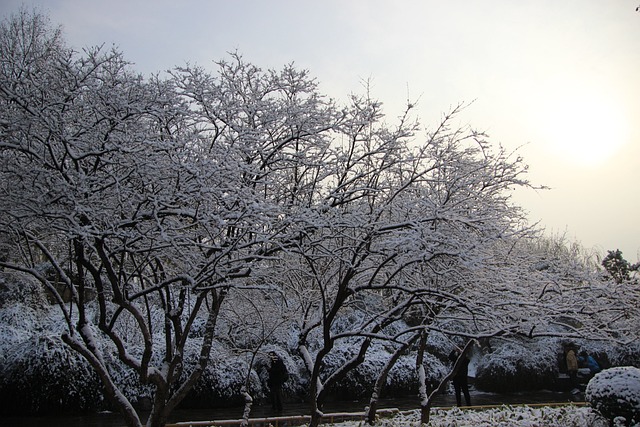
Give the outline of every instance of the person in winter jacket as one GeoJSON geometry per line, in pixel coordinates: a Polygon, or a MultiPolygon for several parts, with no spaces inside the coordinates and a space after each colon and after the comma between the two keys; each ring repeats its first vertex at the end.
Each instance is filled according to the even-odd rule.
{"type": "Polygon", "coordinates": [[[601,368],[596,360],[590,355],[585,351],[583,351],[578,359],[579,363],[583,364],[583,366],[586,366],[590,371],[591,375],[595,375],[596,373],[600,372],[601,368]]]}
{"type": "MultiPolygon", "coordinates": [[[[468,371],[469,359],[465,356],[457,372],[453,378],[452,382],[454,386],[456,398],[457,406],[461,406],[461,394],[464,394],[466,405],[471,407],[471,401],[468,383],[468,371]]],[[[454,366],[460,354],[460,353],[456,348],[449,354],[449,359],[454,366]]]]}
{"type": "Polygon", "coordinates": [[[287,380],[289,375],[286,367],[282,359],[273,351],[269,352],[270,363],[268,370],[268,384],[271,394],[272,408],[278,412],[282,412],[283,408],[282,397],[282,387],[287,380]]]}
{"type": "Polygon", "coordinates": [[[566,353],[566,357],[567,373],[570,379],[571,386],[574,388],[577,388],[578,359],[577,358],[575,348],[569,347],[566,353]]]}

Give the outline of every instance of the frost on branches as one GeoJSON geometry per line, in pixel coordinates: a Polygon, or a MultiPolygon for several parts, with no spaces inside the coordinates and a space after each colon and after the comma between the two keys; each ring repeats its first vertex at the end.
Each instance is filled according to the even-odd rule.
{"type": "MultiPolygon", "coordinates": [[[[599,283],[588,269],[535,247],[536,231],[509,197],[514,187],[529,186],[523,159],[489,143],[485,134],[451,125],[463,106],[456,107],[433,129],[423,132],[408,110],[394,124],[385,123],[381,104],[368,94],[351,96],[343,106],[324,96],[308,72],[288,65],[279,70],[262,70],[236,54],[216,63],[216,73],[197,67],[177,68],[165,79],[137,75],[120,52],[91,47],[80,53],[71,50],[43,15],[22,11],[3,22],[0,28],[0,222],[0,268],[30,276],[40,284],[65,318],[61,340],[83,357],[100,380],[106,398],[131,427],[143,424],[124,383],[148,392],[152,406],[146,424],[159,427],[200,381],[216,381],[212,368],[226,362],[211,356],[220,341],[246,361],[228,369],[243,373],[228,386],[241,388],[249,411],[257,378],[251,373],[269,348],[281,347],[298,355],[308,378],[313,426],[317,424],[330,389],[374,365],[379,369],[372,396],[393,378],[397,362],[421,372],[421,378],[434,378],[423,371],[430,341],[437,332],[451,349],[495,337],[594,337],[625,342],[638,337],[637,290],[628,291],[622,303],[618,286],[599,283]],[[411,365],[402,355],[409,348],[419,349],[411,365]],[[382,345],[390,357],[374,359],[382,345]]],[[[427,386],[421,388],[424,420],[430,404],[427,386]]]]}

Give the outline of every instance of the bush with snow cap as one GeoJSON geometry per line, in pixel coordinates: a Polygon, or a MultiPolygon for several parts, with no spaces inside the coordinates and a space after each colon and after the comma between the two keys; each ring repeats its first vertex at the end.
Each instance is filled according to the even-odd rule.
{"type": "Polygon", "coordinates": [[[605,370],[594,376],[587,386],[585,399],[591,406],[599,411],[602,415],[611,420],[618,419],[623,416],[628,425],[640,425],[640,369],[629,366],[624,367],[616,367],[605,370]]]}
{"type": "Polygon", "coordinates": [[[507,393],[516,391],[540,389],[552,387],[557,376],[558,367],[557,360],[557,350],[559,346],[555,340],[549,339],[519,341],[513,340],[506,342],[496,342],[493,351],[483,355],[478,364],[476,373],[475,386],[479,389],[491,392],[507,393]]]}
{"type": "Polygon", "coordinates": [[[18,344],[8,353],[0,370],[0,400],[3,404],[0,412],[4,414],[17,414],[21,413],[38,414],[45,414],[59,412],[74,412],[93,411],[101,409],[103,404],[102,387],[95,373],[84,359],[65,344],[56,335],[44,335],[39,337],[34,336],[18,344]]]}

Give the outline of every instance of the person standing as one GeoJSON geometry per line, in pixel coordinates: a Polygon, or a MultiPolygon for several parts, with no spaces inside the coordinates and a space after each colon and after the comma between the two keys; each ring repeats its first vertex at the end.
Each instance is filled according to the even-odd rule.
{"type": "Polygon", "coordinates": [[[566,357],[567,373],[570,379],[570,383],[573,391],[577,390],[578,383],[577,380],[577,375],[579,367],[578,364],[578,360],[576,355],[576,351],[574,347],[569,347],[566,353],[566,357]]]}
{"type": "MultiPolygon", "coordinates": [[[[461,406],[461,394],[464,394],[466,405],[471,407],[471,401],[468,383],[468,370],[469,360],[466,355],[465,355],[460,365],[458,370],[455,374],[452,381],[455,391],[457,406],[461,406]]],[[[460,355],[460,352],[455,348],[449,355],[449,359],[454,366],[460,355]]]]}
{"type": "Polygon", "coordinates": [[[268,385],[270,390],[271,396],[272,409],[279,413],[281,413],[283,409],[282,396],[282,388],[289,375],[286,367],[282,359],[278,356],[276,352],[272,351],[269,353],[270,363],[268,370],[268,385]]]}

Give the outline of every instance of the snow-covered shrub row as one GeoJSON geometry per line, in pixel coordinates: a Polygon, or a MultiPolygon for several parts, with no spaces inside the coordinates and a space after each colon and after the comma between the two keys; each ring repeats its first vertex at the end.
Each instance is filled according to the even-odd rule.
{"type": "Polygon", "coordinates": [[[41,286],[31,277],[21,273],[10,273],[0,272],[0,337],[0,369],[7,366],[6,358],[9,351],[22,342],[28,340],[34,332],[42,329],[41,321],[43,314],[49,308],[41,286]]]}
{"type": "MultiPolygon", "coordinates": [[[[405,355],[400,357],[390,372],[387,378],[386,384],[382,392],[382,397],[391,396],[400,396],[409,394],[413,396],[417,395],[418,388],[418,384],[416,372],[416,363],[414,355],[405,355]]],[[[434,368],[434,371],[430,367],[426,369],[427,373],[427,378],[433,378],[433,376],[439,375],[434,368]]]]}
{"type": "Polygon", "coordinates": [[[616,367],[604,370],[593,377],[587,386],[586,390],[585,399],[591,406],[599,411],[605,417],[613,421],[617,418],[620,424],[620,418],[624,418],[626,425],[640,425],[640,368],[628,367],[616,367]]]}
{"type": "MultiPolygon", "coordinates": [[[[447,410],[433,410],[430,421],[425,427],[442,427],[471,426],[476,427],[517,426],[572,427],[608,427],[610,423],[591,408],[570,406],[554,408],[550,407],[533,408],[528,406],[518,407],[504,406],[500,408],[479,411],[455,409],[447,410]]],[[[379,427],[405,427],[420,426],[420,411],[403,412],[392,418],[382,418],[375,424],[379,427]]],[[[361,422],[345,422],[330,425],[334,427],[351,427],[362,426],[361,422]]]]}
{"type": "MultiPolygon", "coordinates": [[[[82,356],[69,348],[60,338],[66,327],[63,316],[58,307],[49,305],[40,293],[40,302],[34,302],[33,297],[39,287],[36,283],[32,292],[13,292],[21,280],[8,280],[15,275],[0,274],[0,290],[7,290],[0,300],[0,333],[4,337],[0,342],[0,398],[6,404],[1,405],[5,413],[45,413],[55,411],[87,411],[109,408],[109,403],[103,400],[101,383],[94,372],[82,356]],[[11,290],[4,285],[9,282],[11,290]]],[[[223,341],[214,340],[210,361],[202,376],[184,402],[185,407],[225,405],[241,402],[241,389],[249,373],[249,390],[255,399],[265,398],[267,392],[264,364],[257,363],[250,372],[246,353],[233,353],[223,341]]],[[[118,360],[116,347],[107,339],[98,339],[96,344],[100,346],[113,379],[130,401],[143,406],[151,400],[153,390],[151,386],[141,384],[138,374],[118,360]]],[[[263,349],[262,353],[275,349],[284,359],[290,373],[290,378],[285,387],[287,396],[304,396],[308,388],[308,382],[301,370],[301,365],[288,348],[280,348],[271,344],[263,349]]],[[[197,322],[186,347],[184,357],[184,372],[189,372],[198,361],[202,328],[204,321],[197,322]]],[[[128,323],[132,320],[124,313],[115,326],[126,332],[125,336],[130,339],[129,350],[134,357],[139,357],[144,348],[135,344],[141,337],[127,332],[136,330],[128,323]]],[[[164,336],[158,332],[154,338],[155,345],[163,345],[164,336]]],[[[161,312],[152,312],[156,324],[162,324],[161,312]]],[[[90,305],[86,315],[91,318],[97,315],[90,305]]],[[[153,364],[160,367],[162,360],[152,360],[153,364]]],[[[291,341],[291,337],[284,335],[281,339],[291,341]]],[[[94,330],[95,336],[100,337],[100,331],[94,330]]],[[[25,288],[30,283],[27,277],[25,288]]]]}
{"type": "MultiPolygon", "coordinates": [[[[519,341],[511,340],[507,341],[493,340],[491,350],[483,353],[477,366],[475,384],[477,388],[487,391],[499,392],[547,388],[552,389],[558,386],[556,382],[558,373],[564,369],[563,347],[569,342],[555,338],[541,338],[533,340],[526,339],[519,341]]],[[[585,352],[595,357],[602,369],[613,365],[619,366],[629,361],[632,366],[640,366],[640,346],[636,345],[619,346],[611,343],[585,340],[587,339],[570,341],[579,349],[579,353],[585,352]]]]}
{"type": "MultiPolygon", "coordinates": [[[[331,394],[333,398],[340,400],[365,398],[369,396],[377,377],[384,367],[386,360],[390,355],[380,346],[374,346],[373,352],[370,348],[363,363],[349,373],[332,388],[331,394]]],[[[324,371],[329,373],[333,372],[343,365],[351,358],[358,348],[355,344],[352,348],[344,342],[340,342],[325,358],[324,371]]]]}
{"type": "MultiPolygon", "coordinates": [[[[392,355],[395,348],[379,342],[374,341],[366,354],[364,361],[336,384],[331,393],[333,397],[352,400],[357,399],[368,398],[379,375],[392,355]]],[[[387,396],[413,395],[417,392],[418,386],[416,371],[416,354],[402,355],[388,374],[382,395],[387,396]]],[[[339,367],[343,365],[358,351],[357,340],[342,340],[337,342],[336,347],[326,356],[324,368],[326,372],[333,372],[339,367]]],[[[449,367],[446,361],[430,353],[425,353],[423,362],[425,366],[426,378],[430,389],[435,388],[448,372],[449,367]]],[[[437,352],[444,355],[443,349],[437,352]]]]}
{"type": "Polygon", "coordinates": [[[492,346],[493,351],[485,353],[480,359],[476,371],[475,384],[477,388],[487,391],[496,392],[507,392],[519,390],[527,390],[553,387],[559,369],[558,364],[558,352],[562,351],[561,343],[554,339],[540,339],[536,340],[518,341],[513,340],[507,341],[496,341],[492,346]]]}
{"type": "Polygon", "coordinates": [[[99,409],[103,405],[101,385],[97,376],[89,365],[80,355],[64,344],[58,335],[35,335],[17,344],[3,355],[3,364],[0,370],[0,400],[7,413],[44,413],[56,411],[73,412],[91,411],[99,409]]]}
{"type": "Polygon", "coordinates": [[[28,340],[34,331],[42,328],[39,321],[41,315],[34,309],[21,303],[17,303],[13,305],[6,305],[0,309],[0,335],[2,338],[0,341],[0,366],[6,367],[7,363],[5,359],[9,351],[22,342],[28,340]]]}
{"type": "MultiPolygon", "coordinates": [[[[337,383],[331,390],[331,396],[338,400],[348,399],[353,396],[354,399],[360,398],[370,393],[377,374],[383,367],[379,360],[364,359],[366,361],[355,370],[348,373],[346,377],[337,383]],[[365,387],[359,388],[358,384],[366,384],[365,387]]],[[[337,344],[325,358],[321,377],[324,381],[328,375],[335,371],[348,362],[358,349],[355,342],[348,340],[341,340],[337,344]]]]}
{"type": "Polygon", "coordinates": [[[640,367],[640,342],[635,342],[624,346],[620,345],[616,346],[611,349],[609,358],[612,366],[631,366],[640,367]]]}
{"type": "Polygon", "coordinates": [[[454,344],[458,347],[464,347],[464,343],[460,340],[455,342],[450,338],[439,332],[430,332],[427,340],[427,344],[426,348],[429,353],[434,355],[443,360],[447,360],[450,353],[454,349],[454,344]]]}
{"type": "Polygon", "coordinates": [[[9,273],[0,271],[0,308],[5,308],[13,305],[16,303],[20,303],[34,310],[46,309],[48,305],[45,293],[42,287],[32,276],[18,272],[13,272],[9,273]]]}
{"type": "MultiPolygon", "coordinates": [[[[207,367],[200,378],[183,403],[183,407],[202,407],[224,405],[242,405],[242,397],[240,392],[249,371],[246,361],[239,358],[220,345],[215,345],[207,367]]],[[[253,371],[250,375],[250,391],[258,398],[264,396],[259,377],[253,371]]],[[[191,372],[192,365],[196,365],[199,354],[191,351],[185,358],[185,365],[189,367],[186,372],[191,372]]]]}
{"type": "Polygon", "coordinates": [[[304,402],[308,398],[309,386],[309,376],[305,369],[301,358],[292,350],[286,347],[274,344],[269,344],[264,347],[260,357],[254,365],[253,369],[259,378],[262,389],[262,396],[258,388],[251,390],[254,397],[267,397],[268,389],[268,374],[267,367],[269,363],[268,358],[266,354],[272,351],[276,352],[283,361],[288,371],[288,378],[283,387],[283,394],[289,400],[304,402]]]}
{"type": "MultiPolygon", "coordinates": [[[[0,273],[0,332],[4,338],[0,343],[0,393],[16,401],[16,405],[2,405],[17,411],[28,412],[67,409],[76,411],[108,406],[102,399],[100,383],[84,359],[69,349],[59,338],[66,326],[60,311],[47,303],[39,284],[26,277],[0,273]]],[[[234,348],[223,335],[214,341],[210,363],[183,405],[192,407],[241,402],[241,389],[248,376],[249,392],[259,401],[267,396],[265,353],[274,349],[284,360],[291,376],[285,386],[285,394],[288,399],[301,400],[308,396],[309,376],[296,349],[299,330],[294,323],[281,327],[281,332],[272,336],[260,349],[251,369],[251,352],[234,348]]],[[[555,340],[492,341],[493,351],[484,354],[479,358],[476,385],[480,389],[502,391],[548,385],[557,372],[557,357],[562,345],[555,340]]],[[[374,340],[363,363],[337,384],[334,396],[365,399],[395,348],[374,340]]],[[[113,378],[130,401],[140,403],[152,397],[152,389],[140,383],[136,373],[119,361],[115,347],[107,340],[98,340],[113,378]]],[[[428,381],[434,387],[450,368],[446,358],[453,345],[450,338],[433,332],[429,336],[424,362],[428,381]]],[[[415,394],[417,387],[414,352],[401,357],[389,374],[383,395],[415,394]]],[[[338,340],[325,361],[326,372],[331,372],[353,356],[360,341],[356,339],[338,340]]],[[[197,318],[184,354],[184,373],[196,365],[205,321],[197,318]]],[[[333,326],[335,332],[348,331],[364,319],[367,303],[361,306],[353,306],[344,311],[333,326]]],[[[608,352],[613,360],[640,354],[635,348],[612,349],[605,344],[581,343],[581,347],[591,352],[608,352]]],[[[321,334],[310,334],[308,347],[314,354],[320,347],[321,334]]],[[[134,344],[141,337],[125,333],[130,339],[130,353],[136,356],[143,351],[134,344]]],[[[122,315],[115,326],[125,332],[132,328],[126,315],[122,315]]],[[[157,325],[163,324],[163,314],[158,310],[150,313],[157,325]]],[[[154,338],[156,345],[164,345],[162,331],[158,329],[154,338]]],[[[87,315],[93,319],[97,314],[89,305],[87,315]]],[[[224,335],[225,327],[221,319],[219,331],[224,335]]],[[[153,365],[161,366],[162,360],[152,360],[153,365]]],[[[389,329],[405,327],[392,325],[389,329]]]]}
{"type": "Polygon", "coordinates": [[[2,291],[0,298],[0,333],[3,338],[0,342],[0,405],[4,413],[42,413],[54,411],[82,412],[95,410],[103,407],[102,386],[96,374],[85,359],[66,345],[61,339],[64,323],[59,308],[48,305],[39,285],[23,275],[0,273],[0,287],[2,291]]]}

